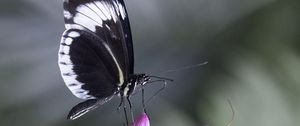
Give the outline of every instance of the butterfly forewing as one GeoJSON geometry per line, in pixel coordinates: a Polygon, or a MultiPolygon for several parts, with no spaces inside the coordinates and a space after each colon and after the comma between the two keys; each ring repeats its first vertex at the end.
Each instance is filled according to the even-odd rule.
{"type": "Polygon", "coordinates": [[[123,0],[119,0],[119,3],[121,4],[118,4],[121,9],[119,10],[124,10],[125,12],[124,17],[121,15],[120,15],[119,14],[119,19],[121,20],[123,31],[126,43],[127,49],[128,58],[129,62],[129,66],[128,71],[129,69],[130,74],[133,74],[134,70],[134,58],[133,47],[131,31],[129,20],[126,8],[125,9],[125,4],[123,0]],[[122,16],[122,18],[120,17],[121,16],[122,16]]]}
{"type": "Polygon", "coordinates": [[[64,14],[66,30],[62,37],[59,53],[59,64],[62,76],[66,84],[75,96],[83,99],[104,98],[113,95],[117,89],[117,86],[121,86],[128,79],[129,75],[133,73],[133,50],[130,29],[129,22],[123,0],[64,0],[64,14]]]}

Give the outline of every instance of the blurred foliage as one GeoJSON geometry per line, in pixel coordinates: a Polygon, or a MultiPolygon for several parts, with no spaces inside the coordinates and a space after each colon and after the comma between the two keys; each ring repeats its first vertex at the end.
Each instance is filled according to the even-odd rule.
{"type": "MultiPolygon", "coordinates": [[[[227,99],[231,99],[235,112],[233,126],[295,126],[300,124],[300,102],[299,98],[300,92],[300,14],[300,1],[292,0],[254,0],[250,1],[242,0],[190,0],[186,1],[178,0],[126,0],[131,23],[134,41],[136,62],[135,69],[136,73],[143,72],[155,75],[164,70],[175,69],[207,61],[207,65],[191,69],[158,75],[173,78],[175,82],[169,83],[167,88],[160,95],[150,102],[148,110],[152,125],[157,126],[225,126],[231,118],[232,114],[227,99]]],[[[120,116],[116,109],[119,101],[117,97],[99,109],[75,121],[69,121],[65,119],[69,109],[79,101],[65,86],[61,78],[57,64],[57,54],[60,38],[64,28],[62,4],[61,0],[52,1],[48,0],[16,0],[12,1],[2,0],[0,4],[0,57],[0,96],[1,100],[0,109],[0,126],[18,126],[22,125],[35,126],[80,126],[84,125],[91,126],[104,126],[121,125],[120,116]]],[[[139,95],[133,97],[134,111],[138,115],[141,110],[141,100],[139,95]]],[[[147,89],[146,95],[150,97],[159,88],[159,84],[155,84],[147,89]]]]}

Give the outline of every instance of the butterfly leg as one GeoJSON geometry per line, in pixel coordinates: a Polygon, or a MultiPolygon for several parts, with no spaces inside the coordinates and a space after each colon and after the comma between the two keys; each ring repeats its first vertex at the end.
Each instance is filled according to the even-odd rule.
{"type": "Polygon", "coordinates": [[[145,91],[143,86],[142,88],[142,105],[144,113],[146,113],[147,114],[145,102],[145,93],[144,95],[145,91]]]}
{"type": "Polygon", "coordinates": [[[123,97],[121,97],[121,100],[118,106],[118,109],[119,111],[123,103],[123,97]]]}
{"type": "Polygon", "coordinates": [[[123,108],[126,121],[127,126],[129,126],[129,123],[127,113],[127,109],[126,111],[127,107],[125,103],[123,103],[123,108]]]}
{"type": "Polygon", "coordinates": [[[131,121],[134,122],[134,118],[132,108],[132,106],[129,95],[127,98],[127,99],[129,106],[131,117],[131,121]]]}
{"type": "Polygon", "coordinates": [[[123,125],[125,126],[129,126],[128,117],[127,116],[126,105],[124,101],[124,97],[121,97],[121,99],[120,103],[118,107],[118,112],[120,113],[120,117],[123,121],[124,119],[121,114],[120,111],[121,107],[123,107],[123,108],[125,119],[126,122],[123,122],[123,125]]]}
{"type": "MultiPolygon", "coordinates": [[[[153,95],[146,101],[144,109],[145,108],[146,108],[149,102],[155,97],[162,91],[166,88],[167,84],[167,81],[165,80],[158,80],[163,82],[163,87],[159,89],[159,90],[154,93],[154,95],[153,95]]],[[[142,91],[143,91],[143,90],[142,89],[142,91]]]]}

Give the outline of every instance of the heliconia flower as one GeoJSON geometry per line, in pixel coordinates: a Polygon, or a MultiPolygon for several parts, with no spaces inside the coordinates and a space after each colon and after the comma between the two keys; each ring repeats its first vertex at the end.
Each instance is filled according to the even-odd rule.
{"type": "Polygon", "coordinates": [[[132,125],[133,126],[150,126],[150,122],[148,117],[146,113],[142,113],[141,115],[136,118],[132,125]]]}

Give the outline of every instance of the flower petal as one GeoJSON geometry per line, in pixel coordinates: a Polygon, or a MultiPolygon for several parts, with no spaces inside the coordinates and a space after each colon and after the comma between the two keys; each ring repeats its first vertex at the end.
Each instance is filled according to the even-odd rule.
{"type": "Polygon", "coordinates": [[[148,116],[147,117],[146,113],[142,113],[139,117],[138,115],[138,118],[136,118],[132,126],[150,126],[150,122],[148,116]]]}

